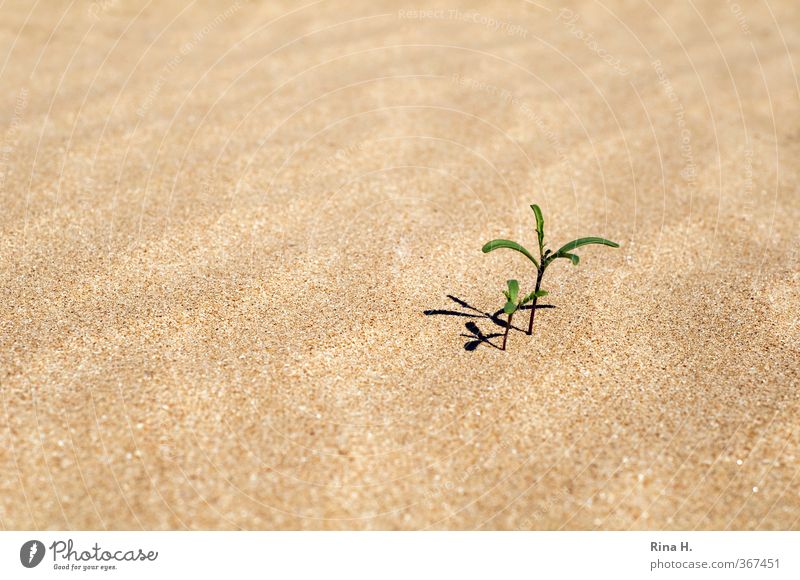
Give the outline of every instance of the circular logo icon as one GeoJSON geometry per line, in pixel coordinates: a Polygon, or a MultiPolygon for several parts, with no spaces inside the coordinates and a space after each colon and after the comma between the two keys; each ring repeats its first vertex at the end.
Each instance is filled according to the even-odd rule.
{"type": "Polygon", "coordinates": [[[20,560],[23,566],[27,568],[33,568],[40,564],[44,557],[45,553],[45,547],[43,543],[37,540],[30,540],[23,544],[20,550],[20,560]]]}

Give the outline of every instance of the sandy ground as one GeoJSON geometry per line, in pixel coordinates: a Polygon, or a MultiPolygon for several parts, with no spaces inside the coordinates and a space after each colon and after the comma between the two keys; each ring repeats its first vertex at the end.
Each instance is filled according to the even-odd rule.
{"type": "Polygon", "coordinates": [[[111,1],[0,4],[0,382],[0,524],[7,529],[421,529],[767,529],[800,527],[800,292],[798,219],[800,3],[794,2],[592,2],[564,5],[555,0],[417,5],[378,1],[150,3],[111,1]],[[542,205],[553,246],[585,234],[618,240],[623,248],[585,247],[577,269],[564,260],[546,274],[547,308],[538,312],[534,337],[515,330],[505,353],[496,348],[501,327],[485,315],[500,308],[506,278],[534,282],[523,257],[504,250],[484,256],[479,247],[493,237],[510,237],[534,248],[532,202],[542,205]]]}

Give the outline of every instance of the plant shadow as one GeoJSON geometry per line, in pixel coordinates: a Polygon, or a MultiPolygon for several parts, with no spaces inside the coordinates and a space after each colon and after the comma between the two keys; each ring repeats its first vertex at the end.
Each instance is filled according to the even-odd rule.
{"type": "MultiPolygon", "coordinates": [[[[486,318],[502,329],[502,332],[485,334],[483,332],[475,321],[466,322],[465,327],[469,334],[460,334],[460,336],[471,339],[464,344],[464,349],[471,352],[476,350],[482,344],[498,349],[502,348],[490,340],[502,336],[507,326],[507,319],[500,318],[503,313],[503,308],[499,309],[493,313],[485,312],[471,305],[464,300],[449,294],[446,296],[465,310],[431,309],[422,312],[427,316],[454,316],[478,319],[486,318]]],[[[544,309],[555,308],[555,305],[537,304],[536,309],[544,309]]],[[[512,325],[511,329],[526,333],[526,329],[512,325]]],[[[532,305],[525,305],[519,310],[530,310],[532,305]]]]}
{"type": "Polygon", "coordinates": [[[494,348],[500,349],[500,347],[491,342],[489,339],[502,336],[504,333],[493,333],[485,336],[475,322],[470,321],[465,324],[465,328],[471,334],[466,334],[462,333],[460,336],[471,339],[464,345],[464,349],[468,351],[474,351],[482,342],[494,348]]]}

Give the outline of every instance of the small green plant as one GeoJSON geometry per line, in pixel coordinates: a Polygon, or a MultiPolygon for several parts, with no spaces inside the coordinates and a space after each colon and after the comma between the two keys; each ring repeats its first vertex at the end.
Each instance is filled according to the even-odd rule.
{"type": "Polygon", "coordinates": [[[538,290],[530,293],[522,298],[519,297],[519,282],[516,280],[507,280],[508,290],[502,291],[506,298],[506,302],[503,308],[503,310],[508,317],[508,319],[502,345],[502,350],[505,350],[509,331],[512,325],[512,321],[514,313],[525,304],[539,297],[547,295],[547,291],[543,290],[538,290]]]}
{"type": "MultiPolygon", "coordinates": [[[[521,253],[532,262],[536,269],[535,291],[529,295],[532,301],[531,312],[527,334],[531,335],[532,333],[537,301],[539,297],[543,296],[541,288],[542,280],[547,267],[557,259],[562,258],[569,259],[576,267],[579,263],[579,256],[571,252],[584,245],[597,244],[618,248],[619,244],[600,237],[585,237],[574,240],[563,246],[554,252],[546,248],[544,237],[544,220],[541,210],[538,205],[534,204],[530,206],[535,215],[539,252],[538,260],[523,246],[513,241],[502,239],[493,240],[485,244],[482,249],[483,253],[487,253],[499,248],[507,248],[521,253]]],[[[509,284],[509,294],[511,290],[511,282],[517,282],[512,280],[509,284]]],[[[510,320],[506,332],[507,337],[510,320]]],[[[513,302],[510,298],[508,302],[513,302]]]]}

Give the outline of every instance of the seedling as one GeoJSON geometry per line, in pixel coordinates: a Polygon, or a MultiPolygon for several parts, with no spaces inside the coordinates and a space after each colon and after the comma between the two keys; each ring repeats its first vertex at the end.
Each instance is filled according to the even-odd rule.
{"type": "MultiPolygon", "coordinates": [[[[482,249],[483,253],[487,253],[499,248],[507,248],[521,253],[532,262],[536,269],[535,291],[529,295],[532,299],[531,312],[527,334],[531,336],[536,309],[537,299],[543,295],[541,289],[542,279],[547,267],[557,259],[562,258],[569,259],[576,267],[579,263],[579,256],[571,252],[579,247],[592,244],[597,244],[618,248],[619,244],[600,237],[587,237],[576,239],[563,246],[555,252],[547,249],[544,239],[544,220],[541,210],[538,205],[534,204],[530,206],[535,215],[539,252],[539,261],[526,248],[515,242],[503,239],[496,239],[485,244],[482,249]]],[[[517,282],[512,280],[509,284],[509,294],[511,290],[511,282],[517,282]]],[[[509,332],[506,328],[506,337],[509,332]]],[[[509,297],[509,303],[513,301],[509,297]]]]}
{"type": "Polygon", "coordinates": [[[508,319],[502,345],[502,350],[506,350],[506,344],[514,313],[522,306],[535,299],[542,296],[547,295],[547,291],[543,290],[538,290],[531,293],[522,298],[519,297],[519,284],[517,280],[507,280],[508,290],[503,292],[506,298],[506,302],[503,308],[503,310],[508,317],[508,319]]]}

